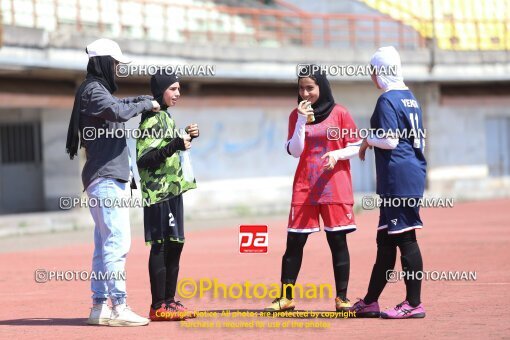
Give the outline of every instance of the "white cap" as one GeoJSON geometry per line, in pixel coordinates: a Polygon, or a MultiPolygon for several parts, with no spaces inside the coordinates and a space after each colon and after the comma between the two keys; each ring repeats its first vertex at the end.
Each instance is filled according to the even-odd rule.
{"type": "Polygon", "coordinates": [[[87,46],[87,53],[89,57],[102,56],[111,56],[116,60],[121,63],[129,63],[132,61],[123,55],[119,46],[115,41],[108,39],[102,38],[97,40],[96,40],[87,46]]]}

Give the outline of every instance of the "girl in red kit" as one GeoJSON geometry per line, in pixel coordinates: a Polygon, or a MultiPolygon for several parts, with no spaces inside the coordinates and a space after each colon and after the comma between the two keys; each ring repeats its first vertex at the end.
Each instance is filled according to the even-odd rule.
{"type": "Polygon", "coordinates": [[[298,107],[291,112],[289,119],[289,131],[286,153],[300,159],[294,178],[291,208],[289,216],[286,250],[282,260],[282,272],[281,276],[282,288],[281,296],[273,301],[265,310],[270,311],[294,310],[295,306],[293,298],[293,290],[302,262],[303,250],[309,234],[320,231],[320,215],[332,255],[337,297],[335,301],[337,311],[345,311],[352,307],[347,297],[350,263],[346,235],[356,229],[353,211],[353,198],[349,159],[357,155],[361,141],[357,136],[357,128],[347,109],[335,103],[328,80],[323,73],[317,71],[310,75],[300,76],[298,80],[299,93],[298,98],[298,107]]]}

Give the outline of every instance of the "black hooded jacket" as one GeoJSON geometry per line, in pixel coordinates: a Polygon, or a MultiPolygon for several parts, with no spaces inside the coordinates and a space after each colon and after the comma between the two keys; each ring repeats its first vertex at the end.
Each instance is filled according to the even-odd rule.
{"type": "Polygon", "coordinates": [[[86,78],[77,91],[69,126],[66,148],[71,160],[77,153],[79,145],[85,148],[86,162],[82,171],[82,182],[85,190],[97,177],[112,178],[127,182],[130,176],[128,149],[125,136],[113,132],[120,129],[125,130],[125,122],[131,118],[143,112],[152,110],[152,97],[148,96],[131,97],[122,99],[117,98],[111,95],[117,88],[114,79],[114,62],[110,56],[90,57],[86,78]]]}

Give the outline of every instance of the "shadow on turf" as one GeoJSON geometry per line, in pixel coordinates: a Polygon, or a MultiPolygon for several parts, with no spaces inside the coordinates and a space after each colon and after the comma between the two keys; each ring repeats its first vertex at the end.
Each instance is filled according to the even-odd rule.
{"type": "Polygon", "coordinates": [[[86,324],[87,318],[29,318],[25,319],[21,319],[5,320],[0,321],[0,325],[21,326],[85,326],[89,326],[86,324]]]}
{"type": "MultiPolygon", "coordinates": [[[[26,319],[22,319],[4,320],[0,321],[0,325],[21,326],[89,326],[86,324],[87,318],[28,318],[26,319]]],[[[332,319],[330,314],[336,311],[327,310],[296,310],[287,312],[287,315],[282,314],[275,317],[272,312],[266,317],[270,318],[315,319],[332,319]],[[318,313],[318,316],[303,316],[301,315],[306,312],[311,312],[318,313]],[[324,315],[323,313],[329,313],[324,315]]],[[[238,312],[261,313],[265,310],[255,309],[224,309],[222,310],[202,310],[196,312],[211,313],[215,312],[218,313],[233,313],[238,312]]],[[[336,312],[339,316],[338,319],[345,318],[341,312],[336,312]]]]}

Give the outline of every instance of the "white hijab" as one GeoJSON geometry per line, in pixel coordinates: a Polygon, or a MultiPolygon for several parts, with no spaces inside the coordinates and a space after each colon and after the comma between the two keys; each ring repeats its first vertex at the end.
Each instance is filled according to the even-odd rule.
{"type": "Polygon", "coordinates": [[[376,68],[376,77],[378,85],[386,92],[392,90],[406,90],[408,89],[403,80],[401,62],[400,56],[397,50],[392,46],[388,46],[379,48],[372,57],[370,63],[376,68]],[[396,74],[392,73],[393,69],[388,67],[393,66],[396,70],[396,74]]]}

